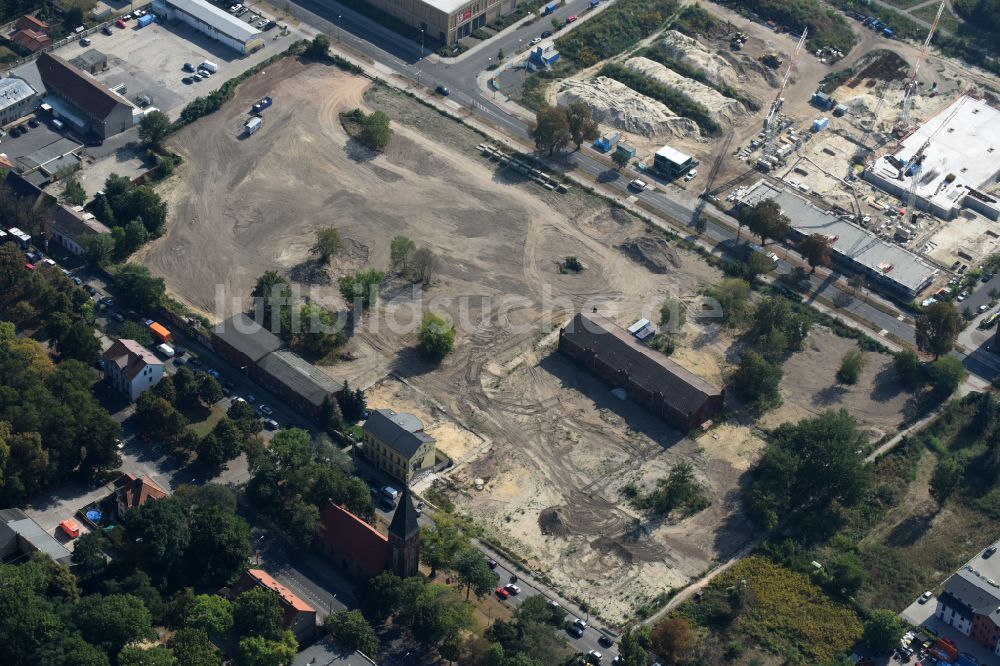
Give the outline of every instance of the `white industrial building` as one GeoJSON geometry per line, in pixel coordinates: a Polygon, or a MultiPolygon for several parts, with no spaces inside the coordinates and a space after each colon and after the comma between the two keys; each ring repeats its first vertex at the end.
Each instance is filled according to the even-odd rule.
{"type": "Polygon", "coordinates": [[[908,298],[913,298],[930,285],[938,271],[933,265],[906,249],[882,239],[831,211],[823,210],[796,194],[761,180],[738,197],[738,204],[752,205],[766,199],[773,199],[790,220],[792,236],[797,240],[812,234],[819,234],[828,237],[835,258],[852,270],[864,274],[872,281],[908,298]]]}
{"type": "Polygon", "coordinates": [[[202,0],[154,0],[152,5],[154,13],[168,20],[179,20],[220,42],[246,55],[264,46],[264,39],[260,30],[220,8],[202,0]]]}
{"type": "Polygon", "coordinates": [[[993,220],[1000,218],[1000,196],[995,185],[1000,177],[1000,111],[983,100],[968,96],[962,96],[906,137],[892,153],[880,157],[866,167],[864,178],[878,188],[907,201],[913,179],[917,180],[914,206],[919,210],[926,210],[945,221],[957,216],[961,208],[969,208],[993,220]],[[921,159],[918,153],[926,145],[921,159]]]}
{"type": "Polygon", "coordinates": [[[7,78],[0,79],[0,126],[4,126],[23,117],[33,111],[37,105],[38,93],[23,79],[12,76],[7,78]]]}

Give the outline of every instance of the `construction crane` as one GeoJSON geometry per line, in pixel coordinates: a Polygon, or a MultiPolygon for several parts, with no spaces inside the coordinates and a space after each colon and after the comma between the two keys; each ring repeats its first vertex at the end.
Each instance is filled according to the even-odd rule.
{"type": "Polygon", "coordinates": [[[783,94],[791,75],[791,69],[807,38],[808,29],[804,29],[789,61],[780,87],[767,115],[764,127],[765,134],[764,153],[765,158],[773,157],[778,130],[778,123],[779,113],[783,103],[783,94]]]}
{"type": "Polygon", "coordinates": [[[906,204],[907,212],[913,215],[915,211],[915,192],[926,150],[941,131],[945,129],[951,120],[957,113],[962,104],[956,104],[940,125],[931,133],[925,141],[907,162],[900,169],[899,176],[901,180],[907,176],[911,178],[906,204]]]}
{"type": "Polygon", "coordinates": [[[923,63],[930,44],[948,0],[941,0],[935,18],[932,23],[924,43],[915,62],[910,76],[904,84],[904,95],[901,112],[897,124],[897,132],[903,132],[909,128],[909,115],[912,104],[912,100],[918,85],[917,79],[920,68],[923,63]]]}

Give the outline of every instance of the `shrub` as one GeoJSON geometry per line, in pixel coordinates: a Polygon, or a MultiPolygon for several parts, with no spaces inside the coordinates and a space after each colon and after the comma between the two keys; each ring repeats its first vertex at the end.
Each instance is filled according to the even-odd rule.
{"type": "Polygon", "coordinates": [[[706,108],[678,89],[670,87],[631,70],[618,63],[607,63],[598,71],[598,76],[611,78],[646,96],[659,101],[681,116],[689,118],[695,121],[704,134],[715,135],[721,131],[720,127],[710,115],[706,108]]]}
{"type": "Polygon", "coordinates": [[[663,27],[667,19],[677,10],[676,0],[621,0],[600,13],[597,17],[587,21],[556,41],[556,45],[564,60],[572,61],[571,69],[588,67],[622,52],[637,42],[647,37],[663,27]]]}

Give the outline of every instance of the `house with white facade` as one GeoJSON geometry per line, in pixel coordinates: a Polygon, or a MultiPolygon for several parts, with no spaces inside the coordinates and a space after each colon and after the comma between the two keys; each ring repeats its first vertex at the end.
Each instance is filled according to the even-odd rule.
{"type": "Polygon", "coordinates": [[[996,554],[998,544],[994,544],[977,555],[945,582],[944,589],[938,597],[935,612],[936,617],[991,651],[1000,654],[1000,554],[996,554]]]}
{"type": "Polygon", "coordinates": [[[163,378],[165,364],[150,351],[134,340],[121,339],[116,341],[102,356],[105,376],[115,389],[126,396],[133,403],[142,392],[154,386],[163,378]]]}

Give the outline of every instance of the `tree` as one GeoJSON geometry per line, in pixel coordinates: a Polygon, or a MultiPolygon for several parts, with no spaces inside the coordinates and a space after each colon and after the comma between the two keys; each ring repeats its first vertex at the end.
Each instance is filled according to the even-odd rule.
{"type": "Polygon", "coordinates": [[[337,644],[348,650],[359,650],[370,657],[375,657],[379,649],[379,643],[377,635],[359,610],[343,610],[328,615],[324,622],[324,626],[330,633],[337,644]]]}
{"type": "Polygon", "coordinates": [[[863,564],[854,552],[845,552],[837,555],[827,563],[826,570],[829,577],[829,587],[833,593],[845,598],[850,598],[857,594],[865,584],[867,575],[863,564]]]}
{"type": "Polygon", "coordinates": [[[710,502],[705,492],[695,480],[693,466],[689,463],[683,462],[673,466],[667,476],[658,480],[655,490],[638,501],[639,505],[661,515],[668,516],[676,510],[682,508],[684,515],[691,515],[707,507],[710,502]]]}
{"type": "Polygon", "coordinates": [[[750,290],[750,285],[747,281],[737,278],[726,278],[716,285],[706,290],[705,295],[709,298],[714,299],[718,305],[718,314],[726,324],[736,326],[743,322],[747,313],[750,290]]]}
{"type": "MultiPolygon", "coordinates": [[[[37,654],[39,664],[46,664],[46,666],[109,666],[109,658],[105,651],[87,642],[78,634],[55,637],[41,646],[37,654]]],[[[119,656],[118,662],[119,666],[128,666],[128,661],[123,659],[124,651],[119,656]]],[[[157,663],[149,666],[159,666],[157,663]]]]}
{"type": "Polygon", "coordinates": [[[385,279],[385,274],[372,268],[352,275],[343,276],[337,281],[341,295],[349,304],[360,305],[363,310],[367,309],[376,301],[380,289],[385,279]]]}
{"type": "Polygon", "coordinates": [[[490,569],[482,552],[474,548],[468,548],[460,553],[455,560],[453,567],[460,581],[466,588],[466,600],[468,600],[470,592],[475,592],[478,599],[487,594],[493,589],[496,579],[494,572],[490,569]]]}
{"type": "Polygon", "coordinates": [[[336,256],[342,247],[342,241],[338,230],[333,227],[325,227],[315,230],[316,241],[310,251],[319,255],[319,259],[321,263],[328,263],[332,257],[336,256]]]}
{"type": "Polygon", "coordinates": [[[248,403],[243,400],[234,400],[227,411],[227,416],[241,432],[244,440],[248,439],[262,431],[262,424],[259,417],[253,408],[248,403]]]}
{"type": "Polygon", "coordinates": [[[177,631],[168,642],[168,646],[174,654],[180,666],[221,666],[223,660],[209,639],[208,634],[202,629],[184,627],[177,631]]]}
{"type": "Polygon", "coordinates": [[[935,467],[929,486],[930,495],[937,503],[939,507],[943,507],[948,498],[959,488],[963,481],[964,470],[955,458],[951,456],[945,456],[940,459],[935,467]]]}
{"type": "Polygon", "coordinates": [[[625,152],[616,150],[612,155],[611,158],[618,172],[628,164],[630,158],[625,152]]]}
{"type": "Polygon", "coordinates": [[[922,366],[918,355],[911,349],[905,348],[895,354],[894,366],[900,380],[904,385],[913,386],[921,381],[922,371],[922,366]]]}
{"type": "Polygon", "coordinates": [[[783,372],[781,366],[769,361],[756,352],[748,351],[741,356],[740,364],[733,378],[733,385],[739,395],[756,409],[763,412],[777,406],[782,402],[779,387],[783,372]]]}
{"type": "Polygon", "coordinates": [[[424,526],[421,530],[421,543],[420,556],[422,561],[431,568],[431,579],[435,576],[438,568],[448,568],[452,566],[458,553],[468,545],[468,539],[458,518],[450,514],[440,514],[435,515],[435,523],[431,526],[424,526]]]}
{"type": "Polygon", "coordinates": [[[109,258],[115,251],[115,242],[111,233],[101,233],[86,236],[83,241],[84,256],[89,263],[94,266],[103,266],[109,258]]]}
{"type": "Polygon", "coordinates": [[[131,595],[91,595],[81,599],[74,612],[75,621],[85,639],[89,642],[102,647],[112,655],[116,655],[128,643],[153,637],[152,618],[149,611],[139,599],[131,595]]]}
{"type": "Polygon", "coordinates": [[[773,260],[761,252],[751,252],[747,257],[744,263],[744,271],[745,275],[750,282],[754,283],[760,275],[764,275],[774,270],[775,264],[773,260]]]}
{"type": "Polygon", "coordinates": [[[159,646],[150,647],[126,646],[119,655],[118,660],[118,666],[178,666],[177,660],[172,652],[167,648],[159,646]]]}
{"type": "Polygon", "coordinates": [[[164,113],[156,109],[145,114],[140,122],[138,133],[140,140],[145,143],[154,147],[158,147],[162,141],[167,135],[171,127],[171,122],[168,116],[164,113]]]}
{"type": "Polygon", "coordinates": [[[565,112],[570,135],[577,149],[581,148],[584,142],[595,140],[599,136],[598,124],[593,117],[591,108],[584,101],[578,100],[567,105],[565,112]]]}
{"type": "Polygon", "coordinates": [[[422,645],[435,648],[444,644],[457,642],[460,633],[473,625],[472,607],[459,597],[451,587],[431,583],[422,577],[409,577],[402,582],[401,604],[403,609],[399,616],[410,628],[412,634],[422,645]]]}
{"type": "Polygon", "coordinates": [[[88,196],[86,192],[75,175],[70,175],[65,178],[63,182],[63,198],[72,205],[81,206],[86,202],[88,196]]]}
{"type": "Polygon", "coordinates": [[[866,360],[863,353],[859,350],[848,350],[842,358],[841,364],[836,377],[845,384],[852,385],[857,383],[866,364],[866,360]]]}
{"type": "Polygon", "coordinates": [[[57,345],[61,359],[75,359],[92,366],[96,361],[101,350],[100,340],[95,336],[94,329],[88,324],[78,321],[73,323],[65,333],[59,337],[57,345]]]}
{"type": "Polygon", "coordinates": [[[63,13],[63,17],[62,24],[66,31],[72,33],[76,28],[84,25],[84,17],[82,8],[78,5],[70,5],[63,13]]]}
{"type": "Polygon", "coordinates": [[[129,263],[117,269],[114,275],[120,299],[130,306],[141,312],[150,312],[162,306],[166,300],[166,291],[164,279],[160,277],[154,277],[147,267],[129,263]]]}
{"type": "Polygon", "coordinates": [[[790,301],[782,296],[774,296],[763,299],[754,312],[751,332],[760,350],[768,360],[777,360],[788,351],[801,349],[810,329],[811,321],[807,314],[794,310],[790,301]]]}
{"type": "Polygon", "coordinates": [[[419,248],[410,256],[407,273],[412,281],[421,283],[426,286],[430,283],[433,277],[436,266],[436,258],[433,252],[427,248],[419,248]]]}
{"type": "Polygon", "coordinates": [[[431,312],[427,312],[423,314],[419,335],[418,350],[423,358],[432,362],[439,362],[454,349],[456,333],[454,324],[442,316],[431,312]]]}
{"type": "Polygon", "coordinates": [[[360,593],[359,606],[361,611],[368,620],[376,624],[380,624],[396,612],[402,597],[402,579],[387,571],[367,580],[360,593]]]}
{"type": "Polygon", "coordinates": [[[205,630],[209,635],[224,636],[232,629],[234,621],[232,603],[223,597],[214,594],[210,595],[203,594],[196,597],[189,611],[186,622],[187,626],[205,630]]]}
{"type": "Polygon", "coordinates": [[[277,595],[272,591],[259,588],[254,588],[243,593],[237,597],[234,603],[234,623],[241,636],[257,636],[272,640],[281,637],[283,612],[277,595]]]}
{"type": "Polygon", "coordinates": [[[83,583],[99,580],[108,567],[108,559],[104,552],[109,543],[104,531],[96,530],[86,533],[77,539],[72,556],[74,571],[83,583]]]}
{"type": "Polygon", "coordinates": [[[827,267],[831,264],[832,250],[828,238],[821,234],[815,233],[808,236],[799,243],[798,249],[800,253],[807,261],[812,269],[810,273],[814,273],[817,266],[827,267]]]}
{"type": "Polygon", "coordinates": [[[293,634],[289,631],[282,631],[275,640],[261,636],[253,636],[242,638],[239,642],[236,662],[238,666],[286,666],[292,663],[298,650],[298,644],[293,634]]]}
{"type": "Polygon", "coordinates": [[[502,47],[498,49],[497,58],[498,62],[502,62],[503,61],[505,57],[505,53],[502,47]]]}
{"type": "Polygon", "coordinates": [[[933,354],[936,359],[951,350],[962,327],[961,317],[953,304],[945,301],[938,301],[927,307],[916,319],[916,342],[919,350],[933,354]]]}
{"type": "Polygon", "coordinates": [[[765,529],[772,529],[781,517],[793,510],[821,513],[833,502],[851,506],[865,495],[864,491],[868,483],[868,471],[859,452],[863,450],[865,436],[858,431],[855,421],[846,410],[830,411],[811,419],[804,419],[795,424],[786,423],[773,430],[751,483],[748,495],[748,506],[751,517],[765,529]]]}
{"type": "Polygon", "coordinates": [[[928,378],[938,395],[946,397],[952,394],[966,378],[968,374],[960,360],[952,356],[944,356],[929,364],[928,369],[928,378]]]}
{"type": "Polygon", "coordinates": [[[668,664],[676,665],[685,661],[689,655],[694,645],[694,638],[688,621],[682,618],[668,618],[661,621],[651,629],[650,641],[652,650],[668,664]]]}
{"type": "Polygon", "coordinates": [[[618,648],[621,659],[621,666],[648,666],[648,656],[647,652],[650,647],[650,632],[648,628],[639,626],[637,629],[628,630],[623,634],[619,642],[618,648]]]}
{"type": "Polygon", "coordinates": [[[363,122],[363,127],[361,139],[368,147],[377,152],[382,152],[388,145],[391,139],[392,133],[390,126],[390,119],[386,114],[380,111],[375,111],[367,116],[363,122]]]}
{"type": "Polygon", "coordinates": [[[566,146],[572,138],[566,113],[564,109],[552,106],[544,106],[536,112],[536,121],[530,133],[538,149],[546,151],[551,157],[555,151],[566,146]]]}
{"type": "Polygon", "coordinates": [[[331,41],[329,37],[323,33],[319,33],[311,41],[304,54],[307,57],[314,60],[325,60],[329,58],[329,50],[331,45],[331,41]]]}
{"type": "Polygon", "coordinates": [[[863,634],[865,642],[877,653],[888,653],[898,646],[905,629],[904,625],[895,612],[889,610],[879,609],[871,612],[863,625],[863,634]]]}
{"type": "Polygon", "coordinates": [[[346,380],[345,380],[338,398],[339,405],[344,419],[348,424],[352,424],[356,423],[362,419],[367,409],[366,399],[362,389],[351,390],[346,380]]]}
{"type": "Polygon", "coordinates": [[[390,268],[395,271],[406,272],[409,258],[416,249],[414,242],[408,238],[400,235],[393,238],[391,242],[390,251],[390,268]]]}
{"type": "Polygon", "coordinates": [[[765,199],[753,205],[744,207],[736,214],[739,222],[761,238],[762,245],[766,245],[768,240],[779,240],[785,237],[790,229],[790,219],[782,213],[779,204],[772,199],[765,199]]]}

